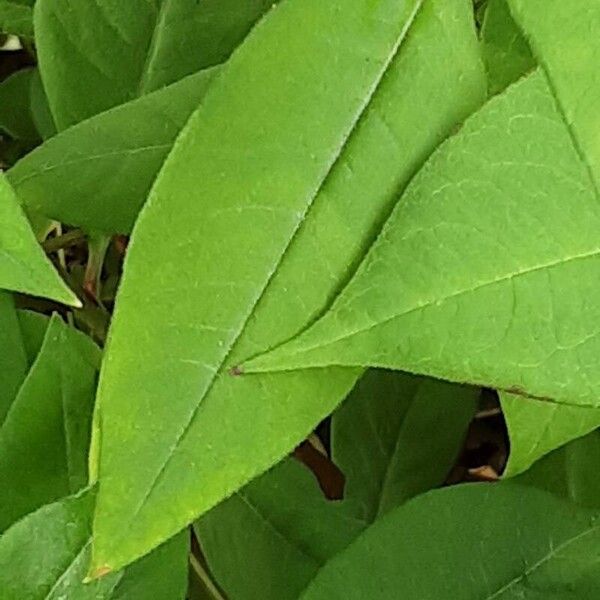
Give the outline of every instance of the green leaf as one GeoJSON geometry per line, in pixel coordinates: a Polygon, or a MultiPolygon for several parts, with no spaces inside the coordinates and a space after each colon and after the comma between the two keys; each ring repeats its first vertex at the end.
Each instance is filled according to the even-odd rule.
{"type": "Polygon", "coordinates": [[[33,69],[23,69],[11,75],[0,83],[0,129],[7,133],[15,139],[35,141],[39,138],[34,124],[30,106],[30,93],[33,69]]]}
{"type": "Polygon", "coordinates": [[[600,389],[600,373],[597,367],[600,343],[595,324],[600,317],[600,304],[589,300],[597,295],[595,283],[600,272],[600,252],[597,233],[600,227],[600,202],[543,73],[538,71],[494,98],[465,124],[460,133],[441,146],[412,183],[355,276],[325,316],[300,337],[267,356],[251,361],[245,370],[252,371],[335,365],[373,365],[425,374],[453,381],[472,383],[574,405],[597,406],[600,389]]]}
{"type": "Polygon", "coordinates": [[[598,62],[600,58],[600,40],[595,33],[600,25],[600,3],[584,0],[572,0],[566,3],[561,0],[508,0],[513,16],[525,35],[539,64],[543,67],[548,76],[560,110],[570,130],[575,147],[594,180],[596,193],[600,187],[600,140],[598,133],[600,126],[600,113],[597,108],[600,97],[600,83],[596,76],[598,62]]]}
{"type": "Polygon", "coordinates": [[[2,225],[0,232],[0,288],[48,298],[73,306],[79,306],[80,302],[62,280],[38,244],[36,239],[11,187],[2,173],[0,173],[0,221],[2,225]]]}
{"type": "Polygon", "coordinates": [[[504,477],[511,477],[526,470],[536,461],[546,454],[574,439],[583,436],[600,426],[600,408],[566,406],[516,395],[504,393],[500,395],[502,409],[506,420],[510,441],[510,450],[509,459],[504,472],[504,477]]]}
{"type": "Polygon", "coordinates": [[[43,505],[79,491],[87,482],[87,461],[99,352],[91,340],[64,324],[58,315],[50,320],[40,351],[0,429],[0,487],[2,491],[2,503],[0,509],[0,532],[4,530],[20,518],[43,505]]]}
{"type": "Polygon", "coordinates": [[[56,127],[49,105],[48,100],[38,68],[34,68],[31,80],[30,95],[31,103],[31,111],[33,120],[40,137],[44,140],[48,139],[57,133],[56,127]]]}
{"type": "Polygon", "coordinates": [[[526,472],[518,476],[514,481],[524,485],[529,485],[546,490],[580,505],[596,509],[600,508],[600,480],[597,476],[597,467],[600,461],[600,432],[595,431],[583,437],[573,441],[543,458],[535,464],[526,472]]]}
{"type": "Polygon", "coordinates": [[[17,315],[23,344],[29,368],[34,363],[41,348],[46,334],[50,319],[45,315],[27,310],[18,310],[17,315]]]}
{"type": "Polygon", "coordinates": [[[278,461],[348,394],[361,370],[333,369],[255,378],[231,377],[228,369],[242,358],[284,341],[323,311],[360,258],[403,187],[432,149],[483,99],[485,83],[473,29],[471,6],[466,0],[427,0],[398,51],[417,4],[391,1],[316,2],[284,2],[266,17],[229,61],[179,139],[134,230],[109,340],[99,394],[104,416],[100,469],[101,485],[95,529],[95,567],[118,567],[160,542],[278,461]],[[297,24],[310,13],[311,27],[299,28],[297,24]],[[148,269],[148,260],[157,261],[161,268],[148,269]],[[174,236],[165,237],[165,222],[174,236]]]}
{"type": "Polygon", "coordinates": [[[203,516],[195,525],[203,551],[212,572],[229,596],[238,600],[296,600],[302,591],[330,557],[345,548],[367,524],[354,516],[344,503],[326,501],[314,477],[304,466],[292,459],[286,459],[270,471],[255,480],[203,516]]]}
{"type": "Polygon", "coordinates": [[[27,155],[8,171],[7,176],[27,208],[67,223],[105,232],[129,232],[157,174],[181,129],[194,109],[198,106],[217,70],[211,69],[190,76],[168,87],[90,118],[56,135],[27,155]]]}
{"type": "Polygon", "coordinates": [[[33,12],[31,7],[23,3],[12,0],[0,0],[0,30],[2,33],[11,34],[26,38],[33,38],[33,12]]]}
{"type": "Polygon", "coordinates": [[[0,538],[0,588],[3,600],[61,600],[67,598],[71,600],[127,600],[152,598],[158,600],[184,600],[187,575],[187,532],[182,533],[151,554],[120,573],[115,573],[88,584],[83,583],[89,558],[94,492],[85,491],[80,494],[43,507],[18,522],[0,538]]]}
{"type": "Polygon", "coordinates": [[[12,296],[6,292],[0,291],[0,428],[6,415],[25,377],[28,368],[27,357],[12,296]]]}
{"type": "Polygon", "coordinates": [[[53,115],[59,131],[96,114],[160,88],[204,68],[224,61],[252,26],[272,4],[272,0],[228,0],[224,2],[189,0],[129,0],[122,2],[106,0],[38,0],[35,10],[36,41],[41,72],[53,115]]]}
{"type": "Polygon", "coordinates": [[[481,32],[483,57],[488,75],[488,83],[490,95],[497,94],[535,67],[536,62],[526,41],[512,18],[509,8],[505,0],[490,0],[487,6],[481,32]]]}
{"type": "Polygon", "coordinates": [[[302,596],[302,600],[352,600],[401,598],[405,600],[438,600],[445,597],[454,600],[536,600],[540,598],[557,600],[596,598],[600,592],[600,576],[597,565],[600,555],[600,526],[597,518],[586,510],[577,508],[536,489],[506,484],[476,484],[443,489],[423,495],[400,507],[375,524],[324,568],[302,596]]]}
{"type": "Polygon", "coordinates": [[[359,504],[361,517],[371,522],[412,497],[442,484],[454,464],[463,443],[468,426],[474,415],[479,394],[477,389],[399,373],[371,370],[366,373],[332,419],[332,457],[347,479],[344,497],[359,504]],[[428,444],[422,442],[430,437],[428,444]]]}

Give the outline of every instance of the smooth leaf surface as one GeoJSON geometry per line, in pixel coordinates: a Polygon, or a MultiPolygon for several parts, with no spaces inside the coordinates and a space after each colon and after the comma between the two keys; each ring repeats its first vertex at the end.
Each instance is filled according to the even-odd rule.
{"type": "Polygon", "coordinates": [[[168,87],[90,118],[56,135],[27,155],[8,171],[7,176],[27,208],[67,223],[110,233],[130,231],[157,174],[181,129],[204,95],[217,70],[209,69],[190,76],[168,87]]]}
{"type": "Polygon", "coordinates": [[[44,505],[79,491],[87,484],[87,462],[99,352],[91,340],[65,325],[57,315],[50,320],[40,351],[6,417],[0,431],[0,486],[2,493],[0,508],[0,531],[3,531],[20,518],[44,505]]]}
{"type": "Polygon", "coordinates": [[[325,317],[297,339],[248,365],[247,371],[333,365],[370,365],[405,370],[581,406],[597,406],[600,382],[597,360],[600,345],[596,324],[600,318],[600,305],[592,300],[597,292],[594,284],[600,271],[600,249],[596,232],[600,226],[600,203],[587,170],[573,144],[572,139],[543,72],[538,71],[497,96],[465,123],[460,133],[441,146],[412,183],[355,276],[325,317]]]}
{"type": "Polygon", "coordinates": [[[549,454],[533,465],[529,470],[515,478],[515,482],[524,485],[529,485],[546,490],[577,504],[590,508],[596,509],[600,508],[600,481],[597,476],[597,466],[600,460],[600,432],[595,431],[587,435],[573,441],[549,454]]]}
{"type": "Polygon", "coordinates": [[[252,26],[272,4],[272,0],[228,0],[224,2],[188,0],[129,0],[125,2],[109,0],[38,0],[35,10],[35,30],[40,68],[53,116],[60,131],[85,119],[162,87],[204,68],[224,61],[252,26]]]}
{"type": "Polygon", "coordinates": [[[33,38],[33,13],[32,8],[25,3],[14,0],[0,0],[0,32],[15,35],[29,39],[33,38]]]}
{"type": "Polygon", "coordinates": [[[527,43],[512,17],[506,0],[490,0],[487,4],[483,24],[481,29],[482,51],[488,77],[488,83],[490,95],[499,93],[526,73],[530,71],[536,66],[536,62],[527,43]]]}
{"type": "Polygon", "coordinates": [[[302,600],[372,600],[398,598],[405,600],[438,600],[445,597],[454,600],[536,600],[540,598],[558,600],[593,598],[600,594],[600,576],[596,567],[600,556],[600,526],[596,517],[588,511],[563,502],[551,495],[532,488],[503,484],[498,485],[478,484],[446,488],[423,495],[398,508],[376,523],[324,568],[302,596],[302,600]]]}
{"type": "Polygon", "coordinates": [[[40,137],[44,140],[48,139],[57,133],[57,129],[49,105],[48,100],[38,68],[35,68],[32,75],[31,80],[30,94],[32,118],[40,137]]]}
{"type": "Polygon", "coordinates": [[[0,428],[6,415],[25,377],[28,368],[27,357],[12,296],[6,292],[0,291],[0,428]]]}
{"type": "Polygon", "coordinates": [[[362,378],[332,418],[332,458],[346,476],[345,498],[360,505],[360,516],[370,523],[408,499],[442,484],[453,466],[462,446],[468,426],[474,415],[480,390],[405,374],[371,369],[362,378]]]}
{"type": "Polygon", "coordinates": [[[42,314],[27,310],[18,310],[17,313],[22,342],[24,347],[29,368],[35,361],[44,341],[50,318],[42,314]]]}
{"type": "Polygon", "coordinates": [[[600,408],[593,408],[573,406],[564,406],[554,403],[503,393],[500,398],[510,440],[510,450],[509,459],[504,472],[504,477],[511,477],[526,470],[536,461],[546,454],[576,438],[583,436],[600,426],[600,408]]]}
{"type": "Polygon", "coordinates": [[[346,547],[366,526],[365,522],[356,518],[345,502],[334,502],[326,500],[314,477],[304,466],[292,459],[287,459],[249,484],[203,516],[194,526],[211,570],[229,597],[239,600],[295,600],[329,558],[346,547]]]}
{"type": "Polygon", "coordinates": [[[474,33],[470,3],[461,0],[425,2],[403,46],[396,52],[417,5],[393,2],[326,3],[286,2],[269,14],[227,64],[175,146],[136,227],[126,263],[99,393],[104,415],[100,469],[102,481],[95,527],[95,567],[118,566],[158,543],[278,461],[343,399],[361,371],[332,369],[255,378],[232,377],[227,371],[235,361],[286,340],[322,311],[351,272],[402,188],[435,145],[483,99],[485,83],[474,33]],[[178,244],[157,234],[167,222],[182,235],[178,244]],[[162,268],[148,272],[147,257],[156,256],[162,268]],[[310,13],[312,26],[300,30],[296,23],[310,13]],[[284,39],[286,52],[271,52],[284,39]],[[207,139],[218,140],[218,146],[205,145],[207,139]],[[127,528],[128,540],[117,540],[127,528]],[[129,340],[138,340],[134,353],[129,340]],[[365,42],[356,47],[356,35],[365,42]]]}
{"type": "Polygon", "coordinates": [[[0,288],[48,298],[73,306],[79,306],[79,301],[74,294],[65,284],[39,246],[36,239],[11,187],[7,181],[4,174],[0,173],[0,222],[4,225],[0,231],[0,288]]]}
{"type": "Polygon", "coordinates": [[[95,494],[89,490],[79,494],[45,506],[21,520],[8,530],[0,539],[0,590],[3,600],[56,600],[127,600],[152,598],[158,600],[184,600],[187,577],[187,557],[188,543],[186,534],[179,535],[154,552],[122,572],[112,574],[88,584],[83,583],[90,553],[91,518],[95,494]]]}
{"type": "Polygon", "coordinates": [[[34,141],[38,139],[37,131],[33,121],[30,105],[30,92],[33,69],[23,69],[11,75],[0,83],[0,129],[15,139],[28,140],[34,141]]]}

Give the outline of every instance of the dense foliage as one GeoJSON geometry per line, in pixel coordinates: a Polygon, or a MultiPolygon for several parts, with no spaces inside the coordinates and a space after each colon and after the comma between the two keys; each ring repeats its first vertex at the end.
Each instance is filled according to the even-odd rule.
{"type": "Polygon", "coordinates": [[[0,0],[0,219],[0,599],[229,600],[437,600],[600,599],[600,485],[595,474],[600,458],[600,305],[597,292],[600,268],[600,0],[156,0],[0,0]]]}

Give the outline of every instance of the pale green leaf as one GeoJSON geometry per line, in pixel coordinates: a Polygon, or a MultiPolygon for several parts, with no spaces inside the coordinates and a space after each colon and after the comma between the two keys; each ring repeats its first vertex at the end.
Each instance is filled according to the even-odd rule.
{"type": "Polygon", "coordinates": [[[27,208],[69,224],[83,226],[93,230],[111,232],[129,232],[160,168],[171,148],[176,137],[194,109],[198,106],[217,70],[209,69],[190,76],[168,87],[90,118],[56,135],[27,155],[8,171],[7,176],[27,208]]]}
{"type": "Polygon", "coordinates": [[[596,325],[600,320],[600,304],[592,300],[597,294],[595,282],[600,274],[600,249],[597,232],[600,227],[600,203],[587,171],[578,154],[543,72],[537,71],[492,99],[484,108],[466,122],[461,131],[441,147],[414,180],[349,285],[336,300],[330,312],[304,334],[273,353],[249,363],[247,371],[334,365],[373,365],[410,371],[460,382],[468,382],[575,405],[597,406],[600,389],[600,372],[597,367],[600,343],[596,325]]]}
{"type": "Polygon", "coordinates": [[[85,491],[77,495],[45,506],[16,523],[0,539],[0,592],[3,600],[135,600],[184,600],[187,580],[187,532],[182,533],[122,572],[111,574],[99,580],[87,584],[83,582],[89,560],[91,527],[94,498],[93,491],[85,491]]]}
{"type": "Polygon", "coordinates": [[[575,440],[544,457],[532,466],[529,470],[515,478],[515,482],[524,485],[529,485],[546,490],[580,505],[596,509],[600,508],[600,480],[597,476],[597,468],[600,461],[600,432],[595,431],[585,436],[575,440]]]}
{"type": "Polygon", "coordinates": [[[423,495],[396,509],[374,524],[347,549],[334,558],[319,574],[302,596],[302,600],[389,600],[396,597],[405,600],[554,600],[591,599],[600,596],[600,574],[597,567],[600,556],[600,523],[592,513],[564,502],[545,492],[512,484],[477,484],[448,488],[423,495]]]}
{"type": "Polygon", "coordinates": [[[509,85],[534,68],[536,64],[528,45],[512,17],[506,0],[490,0],[487,5],[481,31],[482,51],[488,77],[489,92],[492,96],[502,91],[509,85]]]}
{"type": "Polygon", "coordinates": [[[30,93],[33,69],[23,69],[11,75],[0,83],[0,129],[15,139],[36,141],[38,137],[31,110],[30,93]]]}
{"type": "Polygon", "coordinates": [[[62,280],[38,244],[36,239],[11,187],[4,174],[0,173],[0,222],[2,226],[0,233],[0,288],[48,298],[74,306],[79,306],[80,302],[62,280]]]}
{"type": "Polygon", "coordinates": [[[442,484],[453,466],[462,446],[468,426],[474,415],[479,393],[476,389],[400,373],[372,370],[366,373],[332,419],[332,458],[346,476],[345,498],[355,502],[360,506],[360,517],[371,522],[412,497],[442,484]]]}
{"type": "Polygon", "coordinates": [[[33,13],[32,8],[25,3],[14,0],[0,0],[0,32],[20,36],[26,38],[33,38],[33,13]]]}
{"type": "Polygon", "coordinates": [[[3,494],[0,509],[0,532],[20,518],[43,505],[78,491],[87,484],[87,461],[99,351],[89,339],[64,324],[59,316],[54,316],[48,326],[40,351],[6,417],[0,431],[0,488],[3,494]]]}
{"type": "Polygon", "coordinates": [[[212,572],[229,597],[239,600],[295,600],[328,559],[346,547],[366,526],[365,522],[354,517],[353,512],[347,509],[345,503],[326,501],[314,477],[304,466],[292,459],[287,459],[270,471],[255,480],[203,516],[195,525],[203,551],[212,572]]]}
{"type": "Polygon", "coordinates": [[[27,357],[12,296],[8,293],[0,291],[0,428],[6,415],[25,377],[28,368],[27,357]]]}
{"type": "Polygon", "coordinates": [[[95,567],[118,567],[164,539],[278,461],[339,403],[355,382],[361,370],[333,369],[255,378],[232,377],[227,371],[237,360],[286,340],[323,311],[362,255],[396,197],[428,154],[483,98],[485,83],[473,29],[471,6],[467,0],[427,0],[403,44],[404,34],[420,3],[382,0],[375,5],[365,0],[326,2],[285,2],[268,15],[233,56],[186,127],[165,166],[134,232],[116,308],[99,395],[104,415],[100,469],[101,484],[95,535],[95,567]],[[161,268],[148,269],[149,258],[154,256],[161,268]],[[164,236],[165,222],[177,237],[164,236]],[[310,14],[310,26],[297,27],[310,14]]]}
{"type": "Polygon", "coordinates": [[[567,406],[506,393],[501,393],[500,398],[510,440],[510,450],[509,459],[504,472],[504,477],[511,477],[526,470],[536,461],[546,454],[574,439],[583,436],[600,426],[600,408],[572,406],[567,406]]]}
{"type": "Polygon", "coordinates": [[[103,111],[132,100],[176,81],[192,73],[225,60],[255,22],[273,4],[272,0],[202,0],[76,0],[38,0],[35,10],[36,43],[42,77],[56,125],[61,130],[103,111]]]}

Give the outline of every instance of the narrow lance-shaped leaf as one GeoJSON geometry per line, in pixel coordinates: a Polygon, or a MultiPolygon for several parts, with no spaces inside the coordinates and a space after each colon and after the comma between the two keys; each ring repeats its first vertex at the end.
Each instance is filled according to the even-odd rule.
{"type": "Polygon", "coordinates": [[[187,580],[187,569],[188,537],[185,532],[169,541],[152,553],[123,571],[111,574],[98,581],[83,583],[89,559],[91,539],[91,524],[95,494],[93,490],[86,490],[77,495],[49,504],[26,516],[7,531],[0,539],[0,592],[3,600],[64,600],[123,600],[127,599],[184,600],[187,580]]]}
{"type": "Polygon", "coordinates": [[[567,406],[506,393],[500,393],[500,399],[507,426],[510,442],[510,453],[503,477],[511,477],[526,470],[536,461],[546,454],[576,438],[583,436],[600,426],[600,408],[573,406],[567,406]]]}
{"type": "Polygon", "coordinates": [[[99,351],[88,338],[65,325],[57,315],[50,322],[40,351],[0,429],[0,487],[3,491],[0,509],[0,532],[20,518],[43,505],[79,491],[87,482],[87,461],[99,351]]]}
{"type": "Polygon", "coordinates": [[[0,428],[27,372],[27,357],[12,296],[6,292],[0,291],[0,428]]]}
{"type": "Polygon", "coordinates": [[[237,600],[295,600],[329,558],[345,548],[366,527],[366,522],[355,517],[345,504],[326,500],[315,478],[304,466],[292,459],[287,459],[252,482],[203,516],[194,526],[211,570],[226,593],[237,600]]]}
{"type": "Polygon", "coordinates": [[[242,358],[282,342],[322,312],[363,253],[396,196],[434,146],[482,100],[485,84],[474,34],[470,2],[463,0],[425,2],[399,52],[395,52],[416,5],[382,1],[368,8],[361,0],[342,5],[311,3],[288,2],[273,11],[232,58],[176,145],[134,233],[119,297],[99,396],[104,416],[100,472],[102,483],[96,520],[96,567],[119,565],[156,544],[279,460],[343,399],[361,370],[332,369],[254,378],[231,377],[228,369],[242,358]],[[162,236],[165,219],[180,234],[181,244],[162,236]],[[147,271],[148,251],[160,261],[161,269],[147,271]],[[355,35],[365,40],[360,49],[370,61],[356,58],[355,35]],[[301,32],[296,26],[309,13],[313,26],[301,32]],[[290,52],[272,53],[271,48],[285,39],[290,52]],[[178,388],[165,396],[165,380],[178,388]],[[135,354],[126,339],[139,339],[135,354]],[[117,541],[126,528],[128,538],[117,541]],[[134,455],[148,457],[142,463],[134,455]]]}
{"type": "Polygon", "coordinates": [[[559,500],[549,493],[512,484],[478,484],[448,488],[425,494],[398,508],[376,523],[324,568],[302,596],[302,600],[388,600],[393,597],[408,600],[438,600],[445,597],[454,600],[535,600],[546,597],[558,600],[593,598],[600,594],[600,576],[597,565],[600,555],[600,524],[595,514],[559,500]]]}
{"type": "Polygon", "coordinates": [[[470,3],[426,1],[402,49],[396,52],[416,5],[381,2],[374,13],[360,0],[345,5],[313,3],[284,3],[266,18],[229,62],[177,143],[134,233],[116,310],[99,397],[103,407],[101,486],[96,523],[96,567],[130,560],[201,514],[279,460],[340,402],[355,382],[360,370],[327,370],[254,378],[231,377],[228,369],[242,357],[285,340],[323,310],[361,256],[400,189],[440,139],[481,101],[485,85],[474,35],[470,3]],[[164,228],[165,219],[181,234],[181,245],[154,233],[164,228]],[[297,25],[299,13],[311,15],[314,26],[300,32],[297,25]],[[149,459],[143,463],[120,450],[124,442],[149,459]],[[160,259],[161,270],[147,271],[148,252],[160,259]],[[356,59],[356,35],[366,42],[359,48],[370,61],[356,59]],[[271,52],[283,39],[290,52],[271,52]],[[166,382],[178,382],[177,389],[165,396],[166,382]],[[138,423],[143,414],[145,433],[126,424],[138,423]],[[135,354],[125,339],[140,339],[135,354]],[[129,539],[116,542],[126,527],[129,539]]]}
{"type": "Polygon", "coordinates": [[[192,112],[196,109],[217,70],[209,69],[187,77],[170,86],[90,118],[56,135],[27,155],[8,171],[7,175],[25,207],[63,222],[109,233],[129,232],[176,137],[192,112]]]}
{"type": "Polygon", "coordinates": [[[35,11],[36,42],[41,72],[53,115],[59,131],[96,114],[160,88],[204,68],[224,61],[253,25],[273,4],[272,0],[209,0],[129,0],[122,2],[106,0],[37,0],[35,11]]]}
{"type": "Polygon", "coordinates": [[[4,174],[0,173],[0,221],[3,225],[0,231],[0,288],[48,298],[70,305],[76,306],[80,304],[73,292],[67,287],[39,246],[13,191],[4,174]]]}
{"type": "Polygon", "coordinates": [[[599,402],[600,380],[597,360],[600,350],[600,338],[595,332],[600,313],[595,282],[600,274],[600,250],[597,233],[600,223],[600,202],[543,73],[538,71],[493,99],[466,123],[460,133],[443,145],[414,180],[350,284],[337,299],[329,313],[297,339],[268,355],[250,362],[247,371],[333,365],[373,365],[406,370],[461,382],[469,382],[571,404],[594,406],[599,402]]]}
{"type": "Polygon", "coordinates": [[[465,435],[476,408],[479,390],[401,373],[372,370],[366,373],[332,419],[332,458],[346,476],[345,499],[359,503],[362,518],[372,521],[409,499],[442,484],[453,466],[463,444],[465,435]]]}
{"type": "Polygon", "coordinates": [[[50,318],[46,315],[27,310],[18,310],[17,313],[22,340],[29,368],[34,362],[43,344],[50,318]]]}

